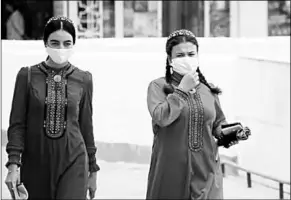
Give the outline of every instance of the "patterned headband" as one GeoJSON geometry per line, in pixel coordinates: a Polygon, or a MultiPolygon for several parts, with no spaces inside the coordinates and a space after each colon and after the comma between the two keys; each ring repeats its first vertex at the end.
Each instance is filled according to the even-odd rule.
{"type": "Polygon", "coordinates": [[[190,36],[195,38],[194,32],[193,34],[191,31],[184,29],[179,29],[181,30],[177,30],[171,33],[168,38],[167,40],[169,40],[175,37],[180,36],[190,36]]]}
{"type": "Polygon", "coordinates": [[[72,20],[66,17],[62,16],[53,16],[55,17],[51,17],[47,22],[45,26],[46,26],[53,21],[66,21],[70,23],[74,26],[74,24],[72,20]]]}

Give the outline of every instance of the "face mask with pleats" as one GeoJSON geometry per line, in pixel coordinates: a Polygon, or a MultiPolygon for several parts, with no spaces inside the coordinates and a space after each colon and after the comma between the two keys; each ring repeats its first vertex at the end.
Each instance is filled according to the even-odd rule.
{"type": "Polygon", "coordinates": [[[56,63],[58,64],[62,64],[68,61],[68,60],[71,56],[73,53],[73,48],[65,49],[58,49],[47,47],[46,46],[46,51],[51,59],[56,63]]]}
{"type": "Polygon", "coordinates": [[[184,75],[193,71],[196,71],[199,65],[199,61],[197,57],[180,57],[172,59],[171,66],[173,67],[173,71],[174,71],[182,75],[184,75]]]}

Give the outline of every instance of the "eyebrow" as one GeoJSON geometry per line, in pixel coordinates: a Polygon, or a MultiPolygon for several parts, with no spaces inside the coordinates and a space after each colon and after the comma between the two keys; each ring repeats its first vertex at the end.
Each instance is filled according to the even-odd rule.
{"type": "MultiPolygon", "coordinates": [[[[58,40],[50,40],[50,42],[61,42],[58,40]]],[[[67,41],[63,41],[66,42],[73,42],[70,40],[65,40],[67,41]]]]}
{"type": "MultiPolygon", "coordinates": [[[[193,51],[186,52],[187,53],[196,53],[196,51],[192,50],[193,51]]],[[[185,52],[178,52],[175,54],[184,54],[185,52]]]]}

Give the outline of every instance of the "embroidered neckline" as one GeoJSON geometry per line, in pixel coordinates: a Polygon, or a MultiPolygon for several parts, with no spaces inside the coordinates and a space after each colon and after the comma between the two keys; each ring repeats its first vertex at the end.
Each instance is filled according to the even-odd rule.
{"type": "Polygon", "coordinates": [[[46,136],[52,139],[56,139],[62,137],[66,131],[67,125],[67,106],[68,102],[67,91],[67,77],[74,71],[74,66],[69,63],[68,65],[63,68],[59,70],[55,70],[44,63],[46,62],[41,62],[38,66],[41,71],[46,75],[46,91],[44,119],[43,125],[45,132],[44,130],[46,136]]]}
{"type": "Polygon", "coordinates": [[[61,68],[55,68],[48,65],[47,65],[45,61],[41,62],[41,63],[47,71],[52,71],[57,72],[64,71],[68,70],[71,66],[71,64],[69,61],[68,64],[61,68]]]}
{"type": "Polygon", "coordinates": [[[46,108],[45,113],[46,115],[44,121],[44,126],[46,135],[51,138],[57,138],[61,137],[64,133],[66,129],[67,124],[66,120],[67,98],[67,79],[66,79],[64,71],[62,70],[61,72],[57,74],[60,78],[57,82],[56,79],[55,81],[56,73],[50,72],[46,78],[46,98],[45,102],[46,108]]]}
{"type": "Polygon", "coordinates": [[[187,102],[189,109],[189,116],[188,137],[188,145],[190,150],[196,152],[200,152],[203,147],[203,132],[204,114],[204,110],[202,101],[199,93],[197,92],[193,94],[188,94],[180,92],[178,92],[178,95],[187,102]]]}

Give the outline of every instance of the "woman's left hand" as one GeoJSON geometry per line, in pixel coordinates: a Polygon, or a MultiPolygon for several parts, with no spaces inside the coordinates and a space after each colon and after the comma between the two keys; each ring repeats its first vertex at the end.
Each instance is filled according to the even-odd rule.
{"type": "Polygon", "coordinates": [[[91,172],[89,173],[88,182],[88,187],[90,199],[94,199],[96,190],[97,190],[97,172],[91,172]]]}

